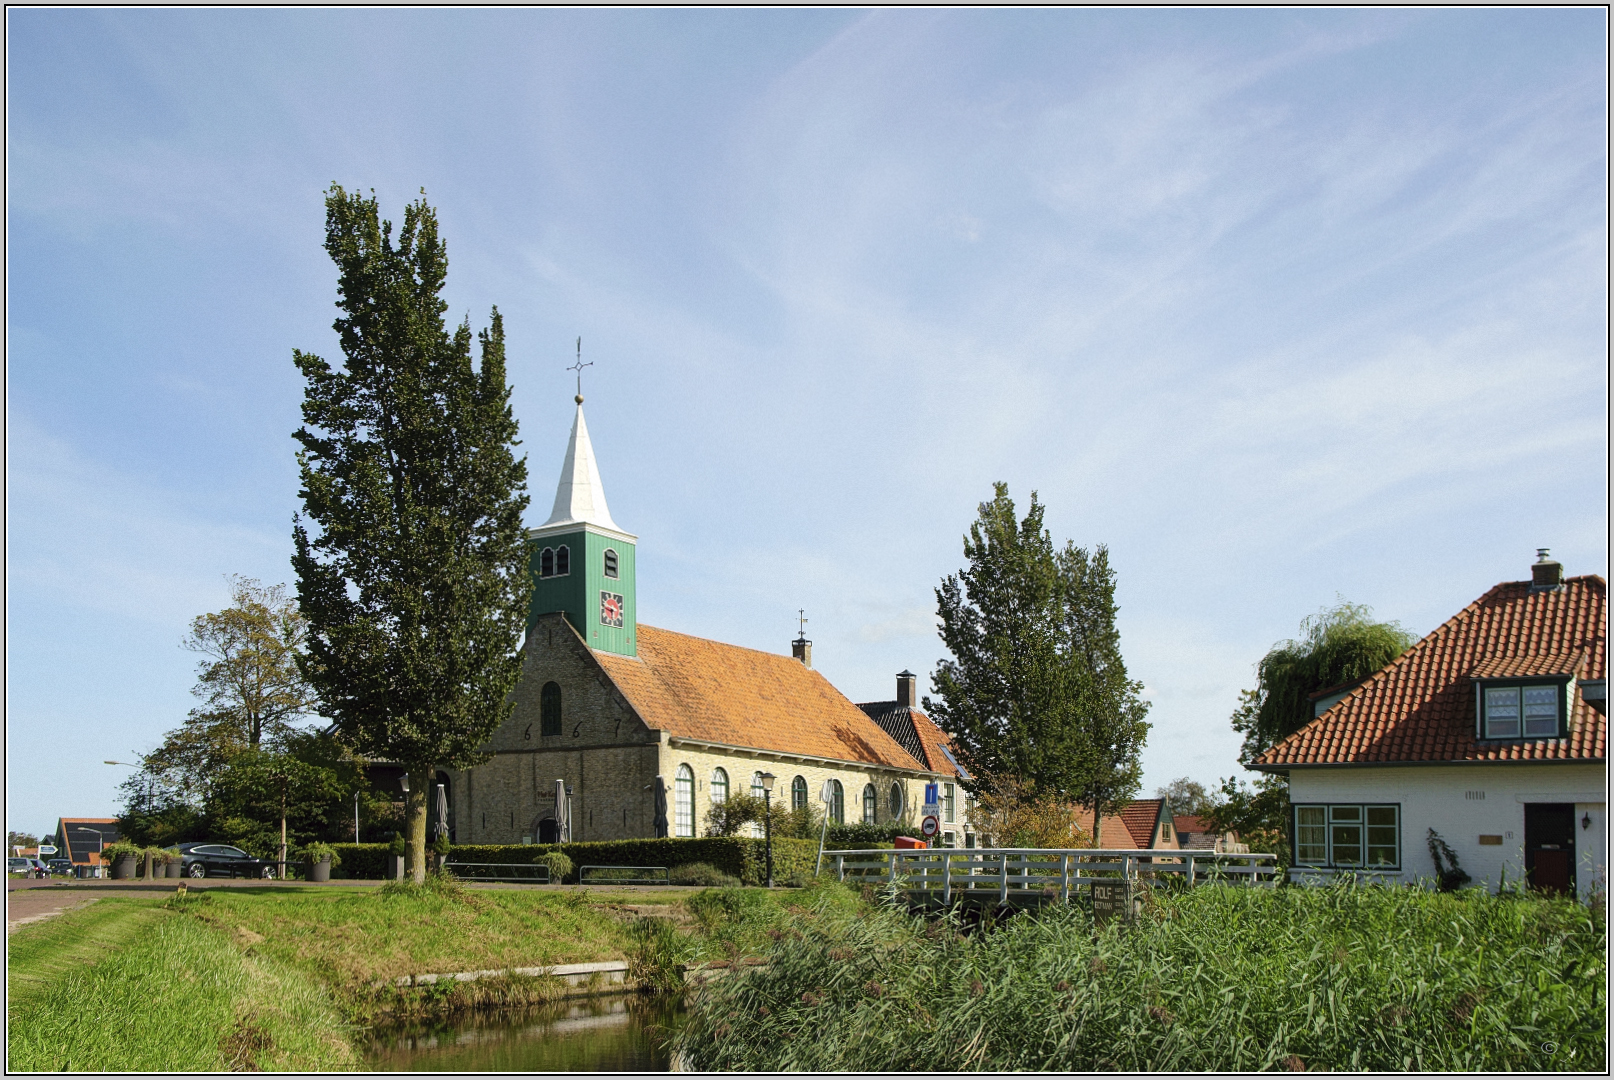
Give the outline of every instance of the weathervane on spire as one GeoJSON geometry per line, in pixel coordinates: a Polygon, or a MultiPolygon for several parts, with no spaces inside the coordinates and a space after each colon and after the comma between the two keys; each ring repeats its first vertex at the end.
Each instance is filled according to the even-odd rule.
{"type": "Polygon", "coordinates": [[[805,639],[805,624],[808,620],[804,617],[804,609],[798,609],[799,633],[799,638],[805,639]]]}
{"type": "Polygon", "coordinates": [[[582,404],[583,398],[581,391],[581,373],[582,369],[588,366],[593,366],[593,361],[586,364],[581,361],[581,337],[577,337],[577,363],[573,366],[566,369],[575,371],[577,374],[577,388],[575,400],[578,405],[582,404]]]}

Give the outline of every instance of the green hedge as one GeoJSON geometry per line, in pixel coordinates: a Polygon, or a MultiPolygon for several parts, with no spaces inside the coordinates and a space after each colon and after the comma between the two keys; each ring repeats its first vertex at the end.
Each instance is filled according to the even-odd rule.
{"type": "MultiPolygon", "coordinates": [[[[450,861],[533,864],[544,853],[557,849],[567,855],[576,866],[664,866],[672,868],[693,863],[706,863],[751,885],[764,884],[766,872],[765,840],[746,837],[707,837],[585,842],[556,845],[453,845],[448,856],[450,861]]],[[[341,844],[333,846],[340,857],[340,876],[351,879],[381,879],[386,876],[388,844],[341,844]]],[[[773,841],[775,882],[783,882],[797,875],[812,876],[818,846],[815,841],[779,838],[773,841]]],[[[576,882],[575,871],[566,881],[576,882]]]]}

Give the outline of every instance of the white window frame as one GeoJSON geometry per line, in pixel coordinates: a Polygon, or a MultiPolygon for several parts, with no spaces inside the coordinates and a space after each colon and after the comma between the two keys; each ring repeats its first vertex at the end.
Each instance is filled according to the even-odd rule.
{"type": "Polygon", "coordinates": [[[943,821],[950,824],[956,823],[956,785],[952,783],[943,783],[943,821]]]}
{"type": "Polygon", "coordinates": [[[1399,803],[1306,803],[1294,805],[1294,866],[1378,872],[1400,871],[1404,855],[1403,814],[1399,803]],[[1393,829],[1394,863],[1374,863],[1369,860],[1374,850],[1393,847],[1383,840],[1383,829],[1393,829]],[[1353,849],[1359,853],[1355,861],[1340,861],[1341,853],[1353,849]],[[1386,810],[1393,816],[1393,822],[1384,822],[1386,810]],[[1322,860],[1316,858],[1317,848],[1321,848],[1322,860]],[[1353,843],[1350,838],[1353,828],[1357,839],[1353,843]]]}
{"type": "Polygon", "coordinates": [[[1567,680],[1548,680],[1476,681],[1477,737],[1483,741],[1530,741],[1563,737],[1566,717],[1567,680]],[[1539,697],[1544,691],[1552,694],[1550,731],[1539,722],[1547,717],[1537,708],[1532,716],[1532,705],[1539,706],[1546,702],[1527,700],[1533,695],[1539,697]],[[1514,714],[1510,717],[1493,719],[1493,709],[1510,704],[1514,714]],[[1504,725],[1511,726],[1511,733],[1504,725]]]}
{"type": "Polygon", "coordinates": [[[674,836],[681,837],[695,837],[694,813],[695,778],[692,768],[686,763],[680,765],[675,775],[675,803],[674,836]]]}

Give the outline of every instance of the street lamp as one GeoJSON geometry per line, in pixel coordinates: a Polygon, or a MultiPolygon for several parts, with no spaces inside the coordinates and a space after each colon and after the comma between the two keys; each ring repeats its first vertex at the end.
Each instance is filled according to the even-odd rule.
{"type": "MultiPolygon", "coordinates": [[[[104,846],[104,835],[97,829],[81,826],[76,826],[75,831],[91,832],[97,836],[98,844],[97,852],[98,858],[101,854],[104,846]]],[[[99,864],[96,869],[98,877],[99,874],[99,864]]]]}
{"type": "MultiPolygon", "coordinates": [[[[151,815],[154,798],[152,778],[148,777],[145,787],[146,787],[147,814],[151,815]]],[[[143,770],[144,766],[132,763],[110,760],[104,760],[104,764],[124,766],[143,770]]]]}
{"type": "Polygon", "coordinates": [[[773,863],[771,847],[771,789],[776,778],[771,772],[763,772],[759,778],[763,787],[765,802],[765,841],[766,863],[766,886],[770,888],[774,887],[773,872],[773,863]]]}

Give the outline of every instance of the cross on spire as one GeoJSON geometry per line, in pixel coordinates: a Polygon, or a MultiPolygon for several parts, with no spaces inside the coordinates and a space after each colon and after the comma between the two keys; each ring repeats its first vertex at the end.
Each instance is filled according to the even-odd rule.
{"type": "Polygon", "coordinates": [[[593,366],[593,361],[586,364],[581,361],[581,337],[577,337],[577,363],[565,370],[576,371],[577,382],[575,402],[582,405],[583,399],[581,392],[581,370],[588,366],[593,366]]]}

